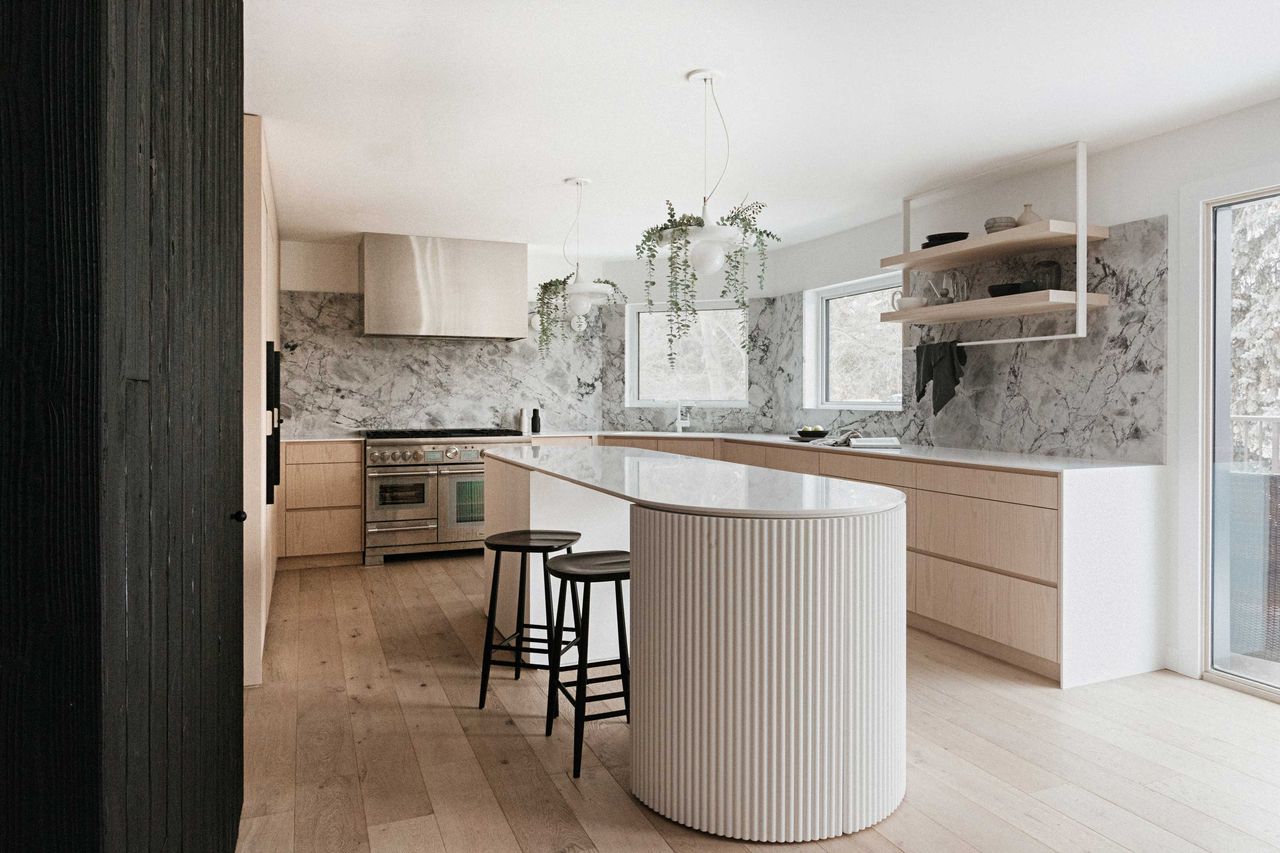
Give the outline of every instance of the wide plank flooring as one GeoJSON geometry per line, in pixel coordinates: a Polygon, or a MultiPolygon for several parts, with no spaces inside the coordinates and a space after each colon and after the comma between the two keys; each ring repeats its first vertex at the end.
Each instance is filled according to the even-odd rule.
{"type": "Polygon", "coordinates": [[[486,710],[476,710],[486,591],[478,555],[279,573],[268,622],[263,687],[245,690],[245,796],[239,850],[248,851],[449,851],[755,851],[785,847],[813,851],[1280,851],[1280,705],[1164,671],[1062,692],[1047,681],[913,630],[908,639],[908,789],[905,802],[891,817],[863,833],[806,845],[749,844],[705,835],[665,820],[635,801],[628,789],[629,729],[620,719],[589,723],[582,778],[571,776],[571,709],[549,739],[542,736],[546,677],[530,672],[515,682],[509,669],[496,669],[486,710]]]}

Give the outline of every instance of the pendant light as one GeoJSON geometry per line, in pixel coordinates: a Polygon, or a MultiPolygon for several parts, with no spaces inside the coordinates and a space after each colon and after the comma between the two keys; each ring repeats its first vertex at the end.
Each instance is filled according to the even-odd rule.
{"type": "MultiPolygon", "coordinates": [[[[724,266],[728,254],[747,242],[747,238],[740,229],[729,225],[718,225],[708,216],[708,204],[727,172],[730,150],[727,124],[715,93],[715,81],[724,75],[714,69],[696,69],[685,74],[686,82],[702,84],[704,97],[704,180],[701,213],[703,225],[689,228],[688,235],[690,243],[689,259],[698,275],[708,275],[720,271],[724,266]],[[710,113],[713,106],[725,137],[725,156],[722,168],[714,184],[709,187],[709,141],[710,113]]],[[[670,236],[659,239],[659,245],[669,245],[670,236]]]]}
{"type": "Polygon", "coordinates": [[[613,293],[608,283],[590,282],[583,280],[580,269],[580,235],[583,188],[591,183],[590,179],[578,177],[565,178],[564,183],[576,186],[577,195],[574,220],[562,244],[562,256],[568,265],[567,248],[569,237],[573,235],[575,242],[575,258],[571,265],[574,270],[570,286],[567,291],[567,302],[570,318],[569,322],[574,331],[581,331],[586,325],[586,316],[595,305],[602,303],[613,293]]]}

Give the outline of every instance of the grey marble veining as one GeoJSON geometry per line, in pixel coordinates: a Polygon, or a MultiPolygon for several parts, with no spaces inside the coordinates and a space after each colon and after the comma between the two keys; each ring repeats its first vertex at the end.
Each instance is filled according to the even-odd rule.
{"type": "MultiPolygon", "coordinates": [[[[690,430],[720,432],[787,432],[801,423],[821,423],[833,429],[855,426],[869,435],[895,435],[905,443],[1134,462],[1159,462],[1164,460],[1166,415],[1167,219],[1163,217],[1112,226],[1110,239],[1089,246],[1088,289],[1112,296],[1112,307],[1089,312],[1090,331],[1087,339],[967,348],[967,370],[956,397],[937,415],[932,414],[928,394],[918,405],[914,399],[915,353],[903,353],[904,406],[900,413],[804,409],[802,393],[803,294],[750,300],[749,315],[754,348],[749,357],[749,408],[694,408],[690,430]]],[[[603,409],[604,428],[623,430],[669,430],[673,426],[674,409],[625,408],[622,384],[623,317],[615,311],[604,319],[607,339],[603,409]]],[[[1074,250],[1069,247],[958,268],[952,284],[963,297],[984,298],[987,285],[1027,279],[1031,266],[1039,260],[1052,259],[1063,265],[1063,289],[1074,285],[1074,250]]],[[[974,322],[926,329],[930,340],[979,340],[1070,332],[1074,317],[1067,315],[974,322]]],[[[920,340],[920,327],[913,327],[911,340],[920,340]]]]}
{"type": "MultiPolygon", "coordinates": [[[[1132,462],[1164,461],[1166,424],[1167,221],[1164,217],[1112,226],[1110,238],[1089,247],[1088,288],[1111,295],[1112,307],[1089,312],[1090,332],[1087,339],[967,348],[967,370],[956,397],[937,415],[914,399],[915,354],[903,353],[904,406],[901,412],[805,410],[802,396],[803,294],[750,300],[749,405],[737,408],[695,408],[691,431],[768,433],[789,432],[802,422],[862,429],[866,435],[893,435],[908,444],[1132,462]]],[[[542,406],[545,430],[674,430],[675,409],[625,407],[624,310],[609,306],[594,312],[588,332],[572,341],[557,341],[548,357],[539,356],[534,340],[510,342],[362,336],[360,329],[360,295],[285,291],[280,296],[284,357],[282,383],[286,438],[330,436],[376,427],[514,425],[518,409],[527,403],[542,406]]],[[[1063,289],[1074,282],[1074,249],[1067,248],[973,265],[956,270],[953,285],[963,297],[983,298],[987,285],[1025,279],[1036,260],[1051,259],[1063,264],[1063,289]]],[[[1069,332],[1073,317],[1069,315],[984,321],[925,329],[931,340],[977,340],[1069,332]]]]}
{"type": "Polygon", "coordinates": [[[361,318],[362,296],[350,294],[281,291],[280,316],[283,355],[281,401],[285,416],[283,438],[336,436],[367,428],[518,426],[518,409],[527,404],[541,406],[544,429],[598,429],[600,425],[603,350],[597,320],[580,341],[556,341],[547,357],[540,356],[533,338],[513,342],[432,338],[363,336],[361,318]]]}

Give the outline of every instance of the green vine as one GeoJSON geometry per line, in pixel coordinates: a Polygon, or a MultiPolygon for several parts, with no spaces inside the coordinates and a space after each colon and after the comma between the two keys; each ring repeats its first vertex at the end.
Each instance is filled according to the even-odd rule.
{"type": "MultiPolygon", "coordinates": [[[[659,251],[665,244],[670,252],[667,263],[668,362],[675,364],[677,343],[691,332],[696,319],[697,275],[690,258],[690,229],[704,226],[703,217],[690,214],[676,214],[673,204],[667,200],[667,220],[645,230],[636,248],[636,257],[645,263],[644,293],[647,305],[653,307],[653,289],[656,285],[656,262],[659,251]]],[[[734,227],[741,230],[743,241],[726,254],[722,298],[732,299],[737,306],[745,310],[747,306],[746,264],[748,250],[756,250],[758,262],[757,280],[760,286],[764,284],[768,242],[781,240],[775,233],[759,226],[757,221],[766,204],[760,202],[745,202],[735,207],[717,221],[717,225],[734,227]]],[[[751,348],[750,338],[744,334],[744,346],[751,348]]]]}
{"type": "MultiPolygon", "coordinates": [[[[538,285],[535,303],[535,314],[539,317],[538,346],[541,355],[546,356],[549,352],[552,342],[557,338],[569,336],[569,287],[575,277],[575,273],[570,273],[562,278],[548,280],[538,285]]],[[[622,299],[622,293],[618,285],[608,279],[596,278],[593,283],[609,287],[608,304],[618,304],[622,299]]]]}
{"type": "Polygon", "coordinates": [[[739,204],[719,219],[717,225],[736,227],[743,233],[743,242],[726,255],[724,283],[721,293],[722,298],[731,299],[742,309],[747,308],[747,287],[745,279],[746,257],[749,250],[754,249],[758,255],[757,281],[760,288],[764,286],[767,256],[767,245],[769,241],[780,242],[780,237],[770,230],[759,227],[757,220],[766,205],[761,201],[739,204]]]}

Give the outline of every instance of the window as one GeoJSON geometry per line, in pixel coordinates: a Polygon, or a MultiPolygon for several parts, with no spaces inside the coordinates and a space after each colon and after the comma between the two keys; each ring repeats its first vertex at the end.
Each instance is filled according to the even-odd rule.
{"type": "Polygon", "coordinates": [[[627,406],[673,405],[683,403],[722,406],[745,406],[747,398],[747,354],[744,347],[745,313],[732,302],[697,302],[697,314],[690,332],[678,342],[675,363],[669,363],[667,339],[668,316],[665,310],[638,305],[627,305],[626,359],[627,363],[627,406]]]}
{"type": "Polygon", "coordinates": [[[900,410],[902,405],[902,334],[899,326],[880,322],[879,313],[892,310],[891,296],[900,289],[901,279],[899,274],[886,274],[810,291],[806,295],[806,408],[900,410]]]}

